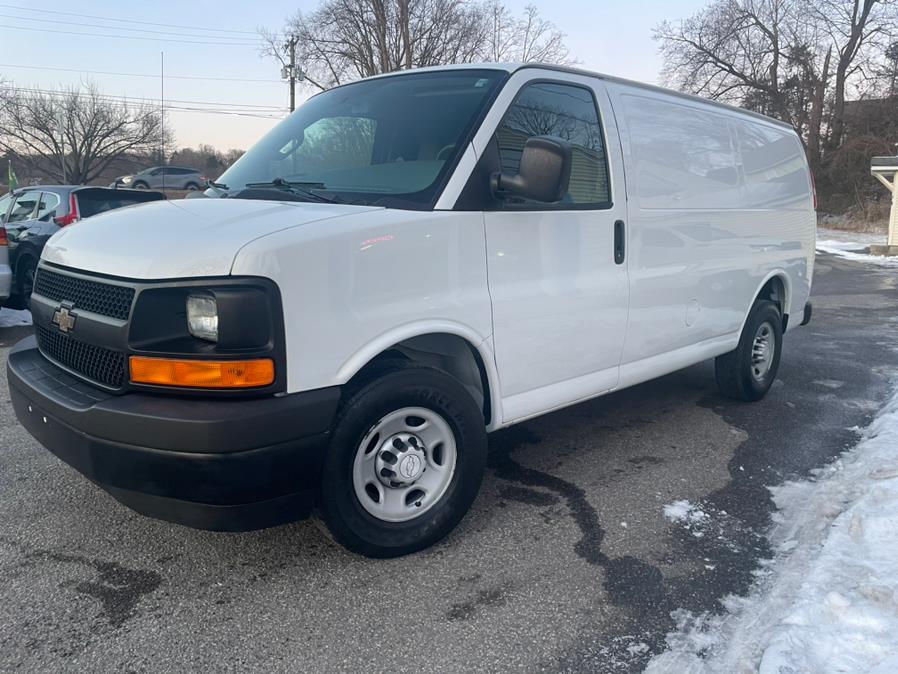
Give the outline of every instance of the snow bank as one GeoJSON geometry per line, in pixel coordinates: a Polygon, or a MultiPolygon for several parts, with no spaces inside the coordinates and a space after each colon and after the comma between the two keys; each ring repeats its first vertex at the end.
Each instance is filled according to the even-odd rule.
{"type": "Polygon", "coordinates": [[[27,310],[16,310],[4,308],[0,311],[0,328],[6,327],[25,326],[32,324],[31,313],[27,310]]]}
{"type": "Polygon", "coordinates": [[[682,610],[674,614],[678,630],[667,637],[668,651],[652,659],[646,671],[652,674],[696,674],[756,672],[772,674],[875,672],[879,674],[898,672],[898,398],[897,394],[863,434],[860,444],[817,474],[814,480],[789,483],[771,490],[779,511],[769,537],[778,555],[758,571],[755,587],[747,598],[729,597],[725,602],[728,612],[720,616],[694,615],[682,610]]]}
{"type": "Polygon", "coordinates": [[[835,255],[846,259],[889,267],[898,267],[898,258],[874,255],[870,255],[866,251],[871,244],[886,244],[886,234],[877,234],[848,232],[818,228],[818,239],[816,243],[816,250],[835,255]]]}

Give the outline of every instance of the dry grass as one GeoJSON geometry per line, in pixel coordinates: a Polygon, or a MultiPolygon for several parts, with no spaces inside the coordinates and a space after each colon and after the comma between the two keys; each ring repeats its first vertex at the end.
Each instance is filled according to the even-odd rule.
{"type": "Polygon", "coordinates": [[[862,208],[854,208],[844,214],[838,215],[823,213],[818,213],[818,224],[826,228],[852,232],[871,233],[887,233],[890,204],[886,202],[874,202],[870,201],[862,208]]]}

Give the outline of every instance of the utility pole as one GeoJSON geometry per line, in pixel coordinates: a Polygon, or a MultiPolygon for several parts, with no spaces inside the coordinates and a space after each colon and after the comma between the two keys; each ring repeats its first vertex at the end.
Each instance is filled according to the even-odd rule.
{"type": "Polygon", "coordinates": [[[161,154],[162,176],[162,191],[165,192],[165,137],[164,116],[165,112],[164,103],[164,51],[162,51],[160,65],[160,85],[161,89],[160,96],[160,119],[161,141],[161,154]]]}
{"type": "Polygon", "coordinates": [[[296,36],[291,36],[286,45],[289,55],[289,64],[284,70],[283,74],[288,80],[290,101],[289,106],[290,112],[295,111],[295,87],[297,78],[296,75],[296,48],[297,40],[296,36]]]}

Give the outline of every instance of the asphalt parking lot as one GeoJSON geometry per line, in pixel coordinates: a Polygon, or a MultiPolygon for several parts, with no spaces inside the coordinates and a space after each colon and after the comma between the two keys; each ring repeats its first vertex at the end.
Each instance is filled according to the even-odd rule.
{"type": "MultiPolygon", "coordinates": [[[[717,396],[710,362],[492,435],[490,468],[472,513],[446,541],[424,553],[393,561],[368,561],[334,546],[309,522],[248,534],[213,534],[153,521],[132,513],[41,448],[15,422],[3,379],[0,403],[0,671],[190,672],[257,671],[435,672],[640,671],[650,656],[663,649],[673,609],[715,610],[722,596],[746,591],[757,563],[769,553],[763,534],[773,509],[765,486],[808,473],[852,444],[888,393],[888,378],[898,372],[898,274],[826,256],[817,259],[813,323],[788,335],[778,381],[765,401],[747,406],[717,396]],[[700,526],[684,526],[664,518],[663,506],[685,498],[709,514],[700,526]]],[[[1,358],[27,327],[0,329],[1,358]]]]}

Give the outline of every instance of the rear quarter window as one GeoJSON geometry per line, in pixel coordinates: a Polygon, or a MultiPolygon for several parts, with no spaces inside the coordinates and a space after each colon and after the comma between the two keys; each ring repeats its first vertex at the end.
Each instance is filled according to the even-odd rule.
{"type": "Polygon", "coordinates": [[[633,187],[639,206],[644,209],[724,209],[739,208],[744,200],[736,150],[727,116],[689,106],[654,98],[626,94],[622,96],[629,139],[631,159],[634,165],[633,187]]]}
{"type": "Polygon", "coordinates": [[[754,208],[807,208],[810,191],[809,174],[802,146],[796,135],[784,129],[779,129],[760,123],[738,121],[735,125],[739,149],[745,175],[747,198],[750,206],[754,208]]]}

